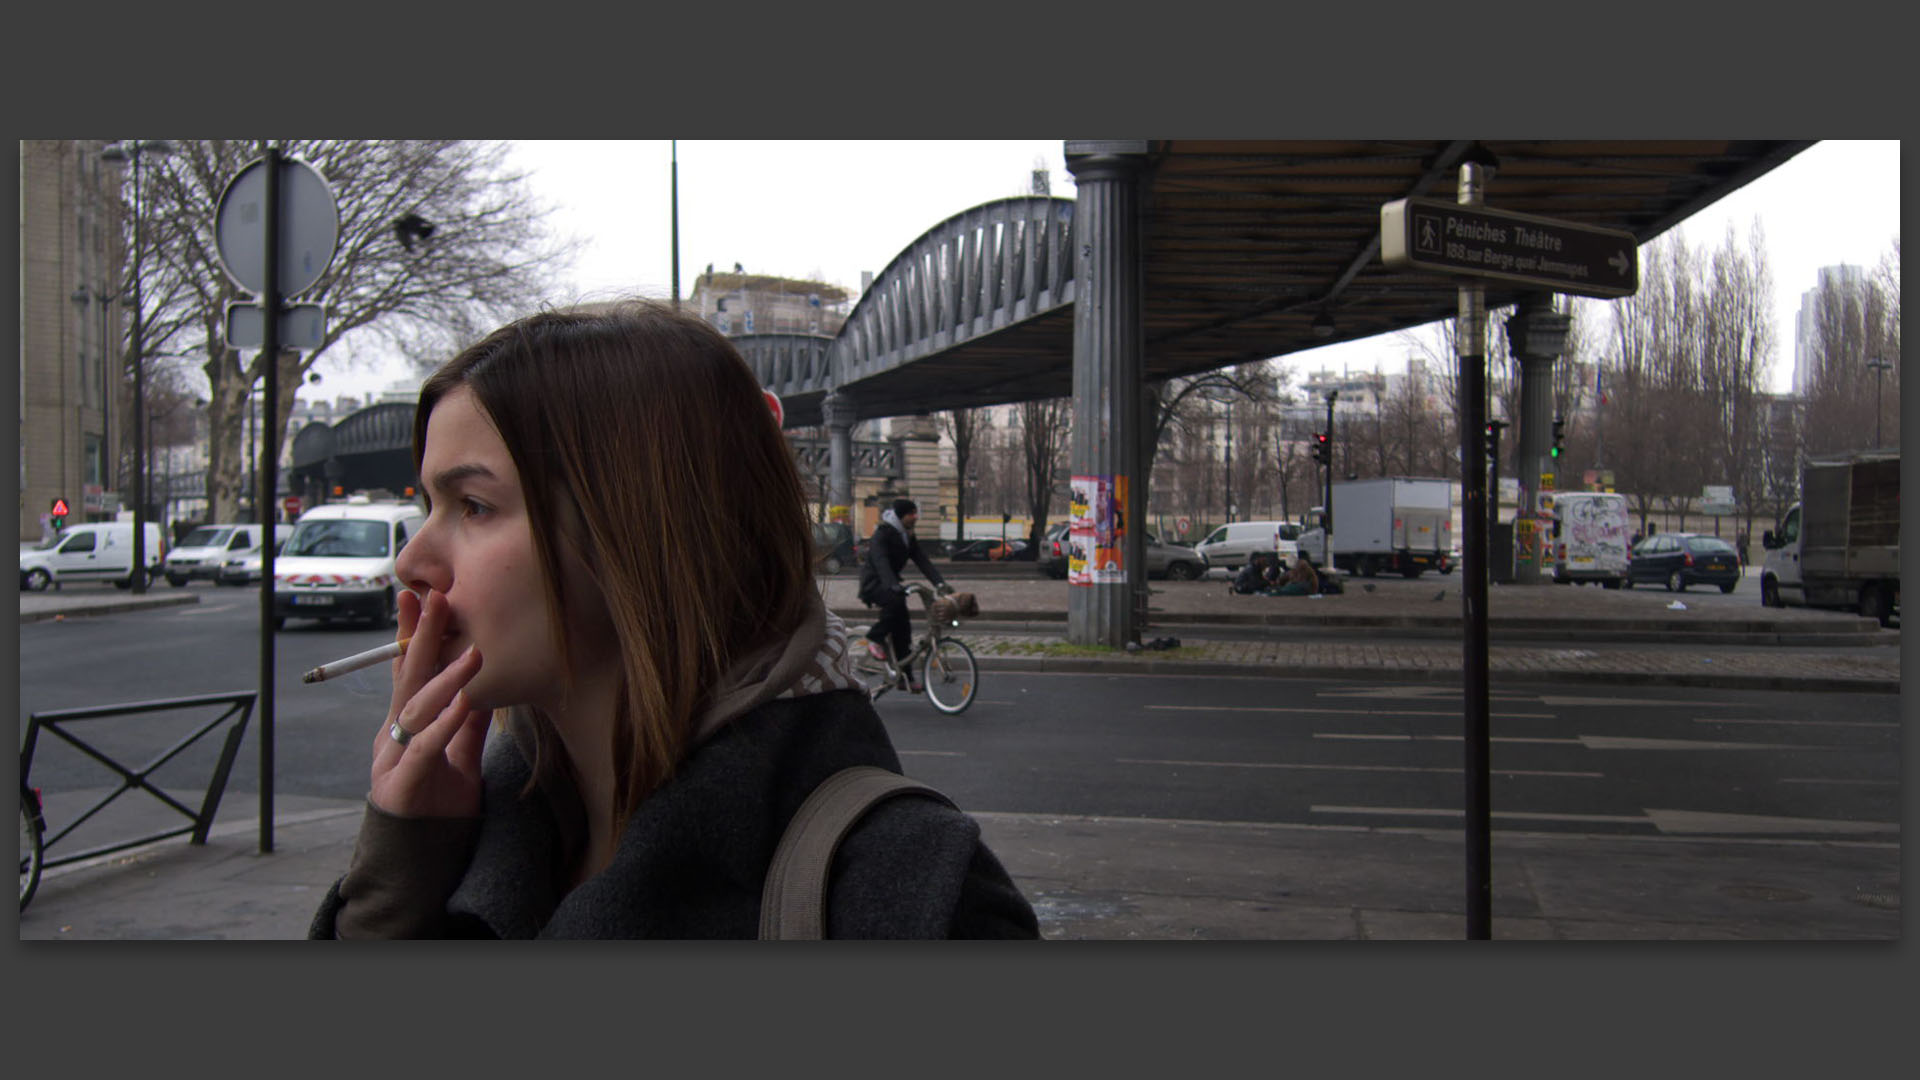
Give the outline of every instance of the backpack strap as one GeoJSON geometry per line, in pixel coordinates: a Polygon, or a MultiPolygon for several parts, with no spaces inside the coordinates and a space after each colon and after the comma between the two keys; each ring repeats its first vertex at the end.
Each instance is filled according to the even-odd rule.
{"type": "Polygon", "coordinates": [[[885,769],[871,766],[853,766],[835,773],[817,787],[796,812],[777,846],[763,887],[759,938],[763,940],[817,940],[824,937],[827,878],[834,854],[845,835],[876,804],[895,795],[912,794],[928,796],[953,805],[940,791],[885,769]]]}

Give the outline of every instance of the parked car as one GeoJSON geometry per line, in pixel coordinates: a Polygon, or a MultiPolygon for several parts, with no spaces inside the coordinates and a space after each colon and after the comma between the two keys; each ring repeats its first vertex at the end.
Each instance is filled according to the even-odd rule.
{"type": "Polygon", "coordinates": [[[1244,565],[1254,551],[1275,552],[1283,564],[1288,565],[1300,556],[1301,527],[1294,523],[1270,520],[1239,522],[1220,526],[1192,548],[1205,557],[1207,566],[1217,566],[1232,570],[1244,565]]]}
{"type": "Polygon", "coordinates": [[[1027,545],[1023,540],[980,539],[957,544],[948,556],[951,561],[1002,561],[1019,558],[1027,545]]]}
{"type": "MultiPolygon", "coordinates": [[[[228,558],[219,571],[216,582],[221,585],[242,586],[257,583],[263,578],[263,551],[261,547],[256,547],[228,558]]],[[[275,544],[276,559],[284,550],[286,537],[282,536],[275,544]]],[[[291,527],[284,525],[287,532],[290,536],[291,527]]]]}
{"type": "MultiPolygon", "coordinates": [[[[169,551],[165,563],[166,578],[171,585],[180,587],[195,579],[211,580],[221,584],[227,583],[226,563],[250,552],[258,556],[265,527],[256,523],[200,525],[186,535],[169,551]]],[[[276,540],[282,543],[294,531],[291,524],[278,524],[273,527],[276,540]]],[[[256,579],[259,560],[255,557],[256,579]]]]}
{"type": "Polygon", "coordinates": [[[812,527],[816,566],[822,573],[835,574],[856,564],[857,559],[855,540],[850,526],[840,522],[815,522],[812,527]]]}
{"type": "MultiPolygon", "coordinates": [[[[1192,547],[1161,543],[1151,531],[1145,535],[1148,579],[1194,580],[1205,574],[1209,566],[1207,558],[1192,547]]],[[[1069,527],[1065,522],[1050,526],[1043,540],[1036,564],[1039,572],[1056,579],[1065,579],[1068,574],[1067,534],[1069,527]]]]}
{"type": "Polygon", "coordinates": [[[1660,533],[1643,540],[1633,548],[1629,560],[1626,587],[1631,588],[1637,583],[1663,583],[1670,592],[1681,592],[1693,584],[1717,585],[1724,594],[1733,592],[1741,577],[1741,564],[1737,553],[1730,543],[1713,536],[1687,533],[1660,533]]]}

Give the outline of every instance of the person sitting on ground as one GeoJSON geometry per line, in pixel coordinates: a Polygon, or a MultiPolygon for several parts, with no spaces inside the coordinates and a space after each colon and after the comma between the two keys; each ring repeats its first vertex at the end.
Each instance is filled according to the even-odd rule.
{"type": "Polygon", "coordinates": [[[1243,595],[1260,593],[1278,585],[1278,570],[1266,552],[1254,552],[1236,575],[1231,586],[1232,593],[1243,595]]]}
{"type": "Polygon", "coordinates": [[[1273,595],[1311,595],[1323,592],[1323,584],[1321,576],[1306,558],[1295,558],[1288,571],[1283,582],[1273,595]]]}

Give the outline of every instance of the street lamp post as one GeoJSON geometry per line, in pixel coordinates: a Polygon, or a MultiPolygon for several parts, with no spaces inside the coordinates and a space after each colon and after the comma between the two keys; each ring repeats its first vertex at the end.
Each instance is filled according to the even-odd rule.
{"type": "Polygon", "coordinates": [[[1879,448],[1882,444],[1881,420],[1883,412],[1883,374],[1892,368],[1892,362],[1882,358],[1874,357],[1866,361],[1868,367],[1874,371],[1876,379],[1875,447],[1879,448]]]}
{"type": "Polygon", "coordinates": [[[121,140],[101,150],[101,159],[113,164],[130,163],[133,177],[131,276],[130,282],[131,306],[130,358],[134,376],[133,418],[134,422],[135,472],[133,523],[133,571],[129,574],[131,590],[138,595],[146,592],[148,575],[146,562],[144,525],[147,515],[146,498],[147,464],[140,459],[145,431],[149,426],[145,413],[144,362],[142,356],[143,314],[140,295],[140,268],[142,250],[141,160],[147,154],[164,155],[171,152],[172,145],[164,140],[121,140]]]}
{"type": "Polygon", "coordinates": [[[1233,483],[1233,401],[1230,396],[1225,400],[1226,410],[1226,418],[1223,469],[1223,484],[1226,515],[1225,520],[1231,524],[1235,519],[1235,512],[1233,483]]]}

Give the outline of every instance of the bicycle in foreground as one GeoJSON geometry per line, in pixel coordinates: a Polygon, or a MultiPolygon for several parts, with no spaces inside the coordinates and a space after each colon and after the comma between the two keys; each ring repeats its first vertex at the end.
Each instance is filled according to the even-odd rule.
{"type": "Polygon", "coordinates": [[[889,657],[885,662],[872,658],[864,648],[854,648],[855,668],[872,701],[893,690],[910,691],[910,673],[919,670],[926,698],[938,711],[958,715],[972,703],[978,688],[977,667],[971,648],[949,633],[963,616],[977,614],[978,609],[969,593],[943,597],[927,586],[915,583],[906,585],[909,592],[918,595],[928,610],[927,631],[916,641],[903,662],[894,662],[891,642],[882,644],[889,657]]]}

